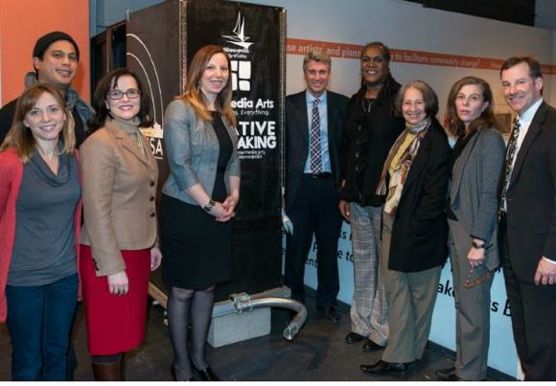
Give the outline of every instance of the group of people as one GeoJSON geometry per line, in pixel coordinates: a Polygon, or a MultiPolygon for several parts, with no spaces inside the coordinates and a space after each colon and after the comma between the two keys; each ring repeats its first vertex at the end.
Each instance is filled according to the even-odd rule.
{"type": "Polygon", "coordinates": [[[71,380],[71,330],[78,300],[82,296],[85,307],[88,345],[95,380],[123,380],[125,353],[139,346],[145,337],[149,274],[162,264],[163,278],[169,289],[168,314],[170,337],[175,356],[171,371],[175,380],[219,380],[205,359],[205,348],[213,305],[215,284],[231,279],[232,221],[239,198],[240,165],[237,153],[236,121],[231,106],[230,59],[220,46],[211,45],[200,48],[190,64],[186,92],[169,104],[165,117],[165,140],[170,176],[163,185],[159,223],[157,212],[158,167],[142,129],[151,126],[148,97],[137,75],[125,68],[113,70],[100,80],[90,108],[71,86],[79,60],[79,48],[73,38],[64,32],[55,31],[38,38],[33,51],[33,72],[26,77],[26,88],[20,96],[0,109],[0,322],[6,322],[12,343],[12,362],[11,375],[13,380],[71,380]]]}
{"type": "Polygon", "coordinates": [[[467,75],[453,84],[447,99],[445,129],[437,119],[440,104],[434,90],[421,79],[400,86],[390,74],[390,49],[379,41],[364,45],[360,56],[361,87],[351,98],[326,90],[331,76],[331,58],[320,50],[307,53],[302,64],[307,90],[286,98],[286,215],[291,220],[286,241],[285,280],[297,300],[304,301],[304,265],[314,236],[316,241],[317,273],[316,303],[322,317],[336,324],[340,319],[335,305],[338,292],[337,242],[343,217],[351,226],[354,278],[354,291],[350,310],[351,328],[345,339],[348,344],[363,342],[363,351],[383,351],[379,362],[359,366],[367,374],[399,374],[419,366],[428,340],[441,270],[449,255],[453,274],[456,312],[456,359],[454,367],[436,370],[439,380],[486,380],[490,327],[490,291],[495,270],[503,268],[517,352],[526,380],[556,380],[555,332],[551,325],[556,319],[556,111],[542,99],[543,79],[540,64],[532,57],[518,56],[507,59],[499,70],[504,98],[516,116],[507,147],[502,136],[502,129],[494,114],[493,90],[484,79],[467,75]],[[449,135],[455,143],[451,148],[449,135]]]}
{"type": "MultiPolygon", "coordinates": [[[[442,380],[478,380],[486,378],[489,339],[490,289],[495,269],[503,267],[517,350],[526,379],[556,379],[556,340],[551,323],[556,319],[556,130],[556,111],[542,100],[543,79],[539,62],[529,57],[511,57],[500,70],[504,98],[517,117],[506,147],[493,111],[494,101],[489,83],[469,75],[453,84],[447,100],[446,131],[436,117],[440,105],[435,91],[421,79],[400,86],[390,73],[390,50],[379,41],[365,45],[361,52],[361,88],[350,98],[327,90],[332,61],[324,52],[312,51],[304,58],[303,67],[307,90],[286,98],[286,213],[293,224],[287,237],[285,279],[295,299],[304,301],[304,267],[314,234],[317,245],[318,274],[317,307],[327,320],[339,322],[335,303],[339,291],[337,244],[343,218],[351,224],[355,284],[346,343],[363,342],[364,351],[384,350],[380,362],[359,367],[368,374],[400,373],[418,365],[427,343],[441,269],[450,255],[456,298],[457,353],[455,367],[436,371],[442,380]],[[452,150],[448,134],[456,140],[452,150]]],[[[125,67],[106,74],[95,91],[91,109],[71,86],[79,59],[79,47],[70,35],[56,30],[38,39],[33,50],[33,71],[27,75],[24,93],[0,110],[0,322],[6,322],[12,343],[12,380],[63,380],[71,377],[71,329],[79,297],[84,300],[89,348],[95,380],[122,380],[125,353],[139,346],[144,339],[149,273],[162,265],[163,278],[168,287],[168,321],[174,360],[171,371],[175,380],[219,380],[204,356],[216,284],[231,279],[232,221],[239,198],[240,166],[237,151],[236,119],[231,107],[230,59],[221,46],[208,45],[196,52],[189,68],[185,93],[170,103],[165,114],[165,145],[170,174],[163,186],[158,219],[157,203],[158,167],[141,129],[151,126],[147,96],[139,78],[125,67]]]]}

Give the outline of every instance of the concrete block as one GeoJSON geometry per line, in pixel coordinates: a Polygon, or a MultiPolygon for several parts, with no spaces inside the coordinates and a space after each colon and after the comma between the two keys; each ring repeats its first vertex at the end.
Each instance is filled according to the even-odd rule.
{"type": "Polygon", "coordinates": [[[271,308],[266,308],[261,308],[250,311],[245,311],[241,313],[231,313],[224,315],[214,315],[209,329],[208,338],[208,343],[214,348],[261,336],[268,335],[271,330],[271,308]]]}

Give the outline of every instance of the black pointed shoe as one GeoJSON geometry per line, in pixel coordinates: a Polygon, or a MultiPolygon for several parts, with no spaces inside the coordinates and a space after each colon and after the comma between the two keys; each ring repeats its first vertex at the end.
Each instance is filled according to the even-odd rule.
{"type": "Polygon", "coordinates": [[[172,380],[175,381],[190,381],[197,380],[193,377],[189,377],[189,378],[181,376],[178,377],[178,372],[177,372],[175,367],[173,365],[171,368],[171,372],[172,380]]]}
{"type": "Polygon", "coordinates": [[[345,339],[346,343],[351,344],[359,342],[363,340],[364,338],[363,336],[354,332],[349,332],[351,333],[348,333],[345,339]]]}
{"type": "Polygon", "coordinates": [[[372,365],[360,365],[360,369],[364,372],[368,374],[376,375],[396,373],[402,373],[406,371],[408,367],[408,363],[404,363],[386,362],[382,360],[372,365]]]}
{"type": "Polygon", "coordinates": [[[378,351],[383,349],[386,348],[380,345],[379,345],[370,339],[367,339],[363,344],[362,349],[364,350],[362,351],[369,352],[378,351]]]}
{"type": "Polygon", "coordinates": [[[329,305],[323,308],[319,308],[319,311],[321,315],[321,317],[330,322],[334,324],[338,324],[340,321],[340,316],[335,306],[333,305],[329,305]]]}
{"type": "Polygon", "coordinates": [[[219,377],[213,371],[209,365],[205,369],[201,370],[197,370],[198,373],[201,379],[201,381],[220,381],[219,377]]]}

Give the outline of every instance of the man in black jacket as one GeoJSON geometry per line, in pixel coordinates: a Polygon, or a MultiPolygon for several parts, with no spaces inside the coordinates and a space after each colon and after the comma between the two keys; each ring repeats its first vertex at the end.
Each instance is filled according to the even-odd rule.
{"type": "MultiPolygon", "coordinates": [[[[78,147],[85,139],[88,131],[87,122],[92,116],[92,110],[79,96],[77,92],[71,87],[71,83],[76,75],[79,57],[79,47],[71,36],[63,32],[53,31],[41,37],[36,41],[33,51],[33,66],[35,71],[27,74],[25,78],[25,88],[30,87],[39,82],[51,84],[60,90],[65,97],[68,109],[72,113],[75,123],[76,143],[78,147]]],[[[0,111],[0,143],[2,143],[11,126],[15,111],[17,99],[15,99],[5,105],[0,111]]]]}
{"type": "Polygon", "coordinates": [[[499,235],[502,242],[502,260],[507,294],[510,306],[514,338],[518,354],[526,380],[556,380],[556,251],[556,110],[542,100],[543,78],[540,65],[535,59],[528,57],[512,57],[503,63],[500,74],[504,96],[508,105],[517,115],[508,145],[506,160],[501,178],[501,195],[499,235]]]}
{"type": "Polygon", "coordinates": [[[345,167],[343,173],[343,187],[341,193],[340,210],[344,218],[351,224],[355,283],[351,307],[351,331],[346,337],[347,344],[364,341],[363,346],[364,351],[372,351],[381,349],[386,345],[388,333],[387,316],[387,307],[382,279],[379,274],[378,261],[380,241],[380,218],[385,197],[375,194],[385,160],[391,147],[404,128],[404,120],[394,114],[394,100],[400,86],[391,76],[389,67],[390,53],[387,47],[379,42],[372,42],[364,46],[361,52],[361,69],[362,85],[359,91],[351,97],[345,128],[346,132],[344,147],[345,167]]]}
{"type": "Polygon", "coordinates": [[[339,288],[337,257],[337,246],[342,220],[338,209],[341,166],[341,151],[343,135],[343,125],[348,98],[344,96],[327,90],[331,64],[330,58],[322,52],[312,51],[306,55],[303,65],[304,75],[307,86],[305,91],[286,97],[286,212],[293,224],[293,232],[287,235],[285,270],[285,284],[292,289],[292,298],[304,301],[304,267],[314,234],[317,246],[317,306],[325,318],[336,323],[339,319],[335,306],[339,288]]]}

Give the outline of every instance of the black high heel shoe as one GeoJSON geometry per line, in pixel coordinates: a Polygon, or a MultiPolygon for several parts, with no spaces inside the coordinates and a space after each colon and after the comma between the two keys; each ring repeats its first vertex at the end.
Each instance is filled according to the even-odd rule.
{"type": "Polygon", "coordinates": [[[214,372],[209,365],[205,369],[201,370],[195,368],[195,369],[198,373],[201,379],[201,381],[220,381],[220,379],[214,372]]]}
{"type": "Polygon", "coordinates": [[[180,379],[178,380],[176,373],[176,371],[174,367],[172,365],[171,370],[172,380],[175,381],[193,381],[194,379],[194,377],[192,377],[188,379],[180,379]]]}

